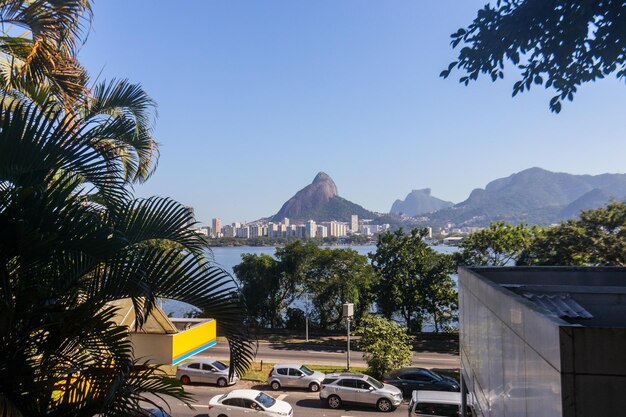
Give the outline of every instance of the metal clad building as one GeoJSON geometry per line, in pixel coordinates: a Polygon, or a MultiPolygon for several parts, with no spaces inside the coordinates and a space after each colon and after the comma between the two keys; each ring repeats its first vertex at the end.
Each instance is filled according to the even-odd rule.
{"type": "Polygon", "coordinates": [[[477,415],[487,417],[585,417],[626,416],[626,268],[512,267],[474,267],[459,269],[459,303],[462,377],[468,390],[474,394],[477,415]]]}

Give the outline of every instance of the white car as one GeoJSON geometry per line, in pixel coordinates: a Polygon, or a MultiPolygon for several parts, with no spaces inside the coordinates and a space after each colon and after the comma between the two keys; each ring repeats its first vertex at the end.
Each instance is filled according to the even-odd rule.
{"type": "Polygon", "coordinates": [[[235,384],[239,379],[238,375],[233,375],[229,380],[229,367],[223,363],[213,358],[198,358],[184,364],[178,366],[176,374],[176,378],[180,380],[183,384],[195,383],[199,382],[216,384],[220,387],[235,384]]]}
{"type": "Polygon", "coordinates": [[[283,417],[290,417],[294,414],[291,405],[284,401],[278,400],[258,390],[246,389],[236,389],[226,394],[214,396],[209,402],[208,409],[208,417],[248,417],[252,416],[283,417]]]}

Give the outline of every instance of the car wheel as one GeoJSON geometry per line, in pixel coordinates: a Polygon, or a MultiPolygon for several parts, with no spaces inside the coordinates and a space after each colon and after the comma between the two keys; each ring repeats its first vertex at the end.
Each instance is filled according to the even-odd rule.
{"type": "Polygon", "coordinates": [[[338,396],[334,395],[332,395],[328,397],[327,402],[328,406],[333,409],[336,409],[340,407],[341,405],[341,400],[338,396]]]}
{"type": "Polygon", "coordinates": [[[222,378],[219,378],[217,381],[217,386],[220,387],[224,387],[228,384],[227,383],[226,379],[222,378]]]}
{"type": "Polygon", "coordinates": [[[189,377],[185,375],[184,375],[182,376],[181,376],[180,380],[183,385],[187,385],[191,383],[191,381],[189,377]]]}
{"type": "Polygon", "coordinates": [[[271,388],[276,391],[280,389],[281,386],[279,382],[277,381],[273,381],[271,384],[271,388]]]}
{"type": "Polygon", "coordinates": [[[380,398],[382,399],[379,399],[376,405],[377,405],[377,409],[382,412],[389,412],[393,410],[393,406],[389,400],[385,398],[380,398]]]}
{"type": "Polygon", "coordinates": [[[312,382],[309,386],[310,391],[314,392],[318,392],[320,389],[320,385],[318,383],[314,382],[312,382]]]}

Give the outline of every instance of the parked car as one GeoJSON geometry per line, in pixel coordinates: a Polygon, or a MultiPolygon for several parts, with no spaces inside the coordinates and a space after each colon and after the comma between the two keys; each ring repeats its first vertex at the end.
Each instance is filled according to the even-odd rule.
{"type": "Polygon", "coordinates": [[[183,384],[189,384],[193,382],[213,383],[221,387],[234,384],[241,378],[235,374],[229,380],[228,376],[229,372],[229,367],[223,363],[213,358],[198,358],[184,364],[178,366],[176,376],[183,384]]]}
{"type": "Polygon", "coordinates": [[[283,387],[306,388],[313,392],[319,392],[321,384],[326,375],[320,372],[311,370],[305,366],[300,364],[276,364],[268,375],[267,381],[273,390],[277,390],[283,387]]]}
{"type": "Polygon", "coordinates": [[[169,413],[168,413],[164,410],[160,408],[143,408],[142,410],[142,414],[146,417],[170,417],[169,413]]]}
{"type": "Polygon", "coordinates": [[[414,390],[447,391],[457,392],[461,390],[458,382],[452,378],[444,376],[428,369],[413,367],[408,367],[387,373],[383,375],[383,382],[397,387],[402,390],[404,397],[410,397],[414,390]]]}
{"type": "MultiPolygon", "coordinates": [[[[411,400],[409,404],[409,417],[459,417],[461,414],[461,404],[462,400],[460,392],[447,392],[437,391],[417,390],[412,392],[411,400]]],[[[472,406],[473,399],[471,395],[467,396],[467,416],[471,417],[475,416],[472,406]]]]}
{"type": "Polygon", "coordinates": [[[369,376],[364,374],[352,373],[339,373],[337,374],[328,374],[322,382],[320,393],[320,399],[325,401],[330,408],[337,409],[344,403],[353,403],[371,405],[375,406],[380,412],[387,412],[392,411],[402,403],[402,391],[398,388],[388,384],[384,384],[369,376]]]}
{"type": "Polygon", "coordinates": [[[276,399],[258,390],[246,389],[235,389],[228,393],[214,396],[209,402],[208,409],[208,417],[248,417],[252,416],[283,417],[290,417],[294,414],[291,405],[284,401],[276,399]]]}

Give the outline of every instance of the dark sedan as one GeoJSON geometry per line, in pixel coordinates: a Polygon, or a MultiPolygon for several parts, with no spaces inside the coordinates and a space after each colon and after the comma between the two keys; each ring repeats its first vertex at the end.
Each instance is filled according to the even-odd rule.
{"type": "Polygon", "coordinates": [[[427,369],[410,367],[412,368],[404,368],[387,373],[383,377],[383,382],[389,384],[393,385],[401,389],[405,397],[410,397],[413,390],[460,391],[460,387],[458,382],[452,378],[441,375],[427,369]]]}

